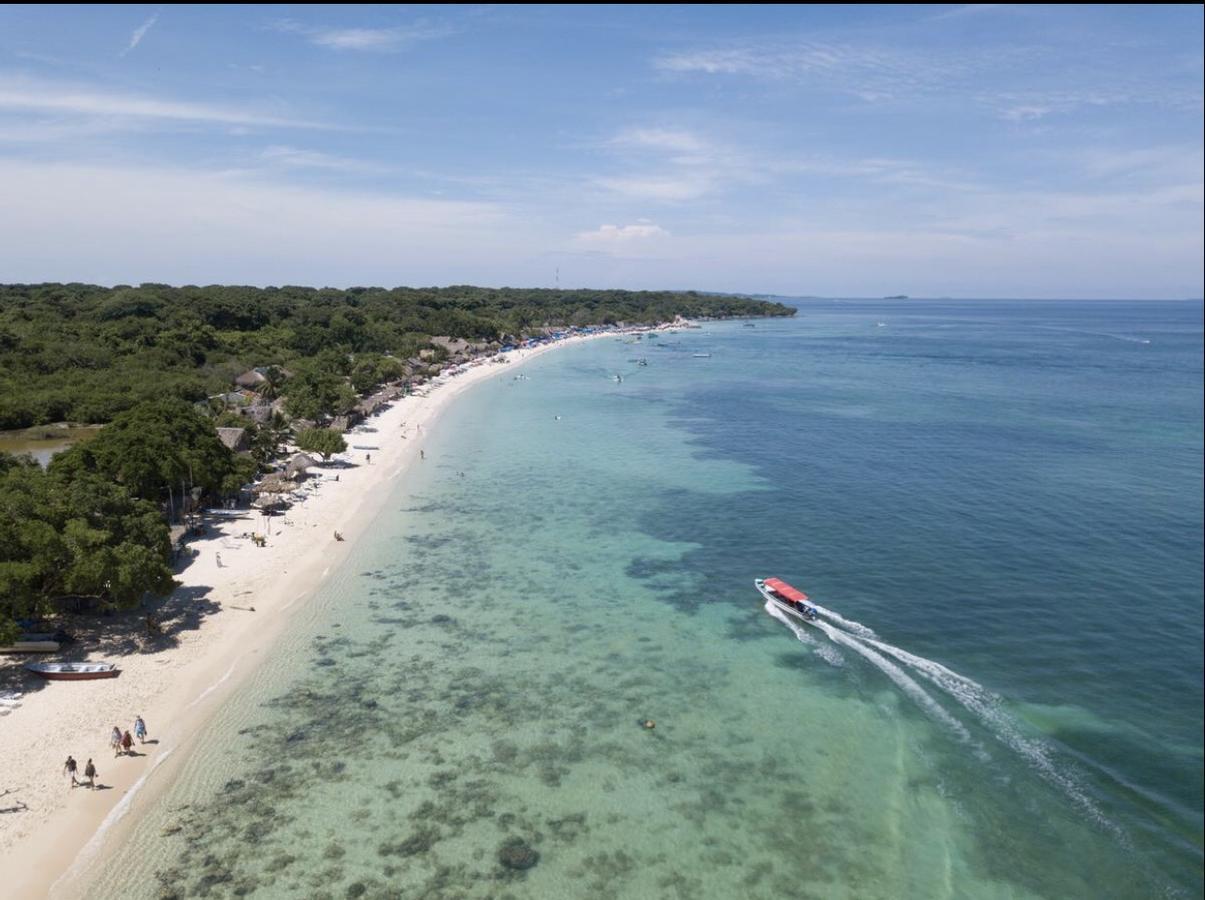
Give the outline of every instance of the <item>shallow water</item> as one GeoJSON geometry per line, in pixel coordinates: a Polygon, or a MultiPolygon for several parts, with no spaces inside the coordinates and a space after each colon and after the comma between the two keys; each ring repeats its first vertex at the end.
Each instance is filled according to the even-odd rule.
{"type": "Polygon", "coordinates": [[[80,441],[94,436],[99,430],[99,426],[45,426],[34,428],[0,432],[0,452],[19,456],[29,454],[43,467],[47,466],[52,457],[80,441]]]}
{"type": "Polygon", "coordinates": [[[1200,303],[911,303],[807,303],[796,321],[717,324],[633,344],[607,340],[557,352],[476,388],[456,404],[426,443],[427,460],[400,487],[375,528],[299,617],[264,668],[219,714],[168,797],[149,812],[94,888],[95,896],[434,897],[1199,897],[1202,884],[1202,319],[1200,303]],[[751,579],[772,573],[797,584],[847,621],[794,628],[765,613],[751,579]]]}

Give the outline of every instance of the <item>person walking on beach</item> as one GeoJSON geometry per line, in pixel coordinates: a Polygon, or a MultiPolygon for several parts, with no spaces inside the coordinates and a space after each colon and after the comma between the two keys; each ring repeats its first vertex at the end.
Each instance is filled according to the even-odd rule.
{"type": "Polygon", "coordinates": [[[72,756],[69,755],[64,766],[64,772],[70,775],[71,785],[74,788],[78,783],[76,776],[77,770],[77,763],[72,756]]]}
{"type": "Polygon", "coordinates": [[[115,725],[112,730],[110,737],[110,744],[115,752],[115,757],[120,755],[122,736],[121,730],[115,725]]]}
{"type": "Polygon", "coordinates": [[[128,755],[132,755],[133,739],[130,732],[127,730],[122,737],[120,745],[122,749],[122,752],[128,755]]]}
{"type": "Polygon", "coordinates": [[[220,552],[218,553],[216,555],[216,561],[218,568],[223,566],[220,552]]]}
{"type": "Polygon", "coordinates": [[[140,743],[145,743],[147,735],[147,729],[144,721],[141,716],[137,716],[134,725],[134,733],[140,743]]]}
{"type": "Polygon", "coordinates": [[[424,451],[420,449],[420,460],[425,460],[425,451],[424,451]]]}
{"type": "Polygon", "coordinates": [[[99,774],[91,758],[89,758],[84,770],[84,774],[87,779],[88,785],[90,789],[95,789],[95,779],[99,774]]]}

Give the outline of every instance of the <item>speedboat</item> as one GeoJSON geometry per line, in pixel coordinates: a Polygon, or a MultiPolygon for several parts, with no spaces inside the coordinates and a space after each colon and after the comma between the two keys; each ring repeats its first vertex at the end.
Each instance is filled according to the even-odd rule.
{"type": "Polygon", "coordinates": [[[763,596],[785,612],[805,622],[815,622],[818,618],[818,614],[814,606],[809,603],[809,599],[807,595],[782,580],[774,578],[755,579],[755,585],[757,589],[763,596]]]}

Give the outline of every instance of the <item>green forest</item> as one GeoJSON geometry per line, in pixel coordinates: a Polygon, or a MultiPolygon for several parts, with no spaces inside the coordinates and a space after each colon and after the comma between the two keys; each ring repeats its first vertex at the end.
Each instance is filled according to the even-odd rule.
{"type": "Polygon", "coordinates": [[[360,396],[406,373],[402,362],[425,350],[441,358],[447,352],[430,342],[435,336],[504,344],[554,328],[665,323],[677,317],[790,316],[794,308],[742,297],[680,292],[450,288],[347,289],[141,286],[108,288],[78,284],[0,285],[0,431],[65,421],[106,425],[98,434],[57,455],[45,471],[31,459],[0,453],[0,645],[21,632],[20,622],[62,613],[64,598],[94,609],[129,608],[173,588],[168,527],[191,502],[233,495],[276,457],[291,433],[290,419],[310,420],[295,440],[327,458],[344,444],[336,432],[312,425],[349,412],[360,396]],[[262,401],[283,400],[284,409],[255,424],[225,404],[235,378],[255,367],[262,374],[253,394],[262,401]],[[219,439],[217,427],[244,428],[249,436],[247,453],[235,453],[219,439]]]}
{"type": "Polygon", "coordinates": [[[683,292],[651,292],[455,287],[318,289],[303,287],[258,288],[233,286],[177,287],[155,284],[109,288],[80,284],[0,285],[0,431],[56,422],[103,423],[142,400],[172,397],[193,402],[229,388],[232,378],[253,365],[305,370],[326,356],[321,368],[350,378],[361,392],[393,374],[382,359],[410,357],[435,335],[486,341],[521,337],[543,327],[669,321],[676,317],[793,316],[794,308],[740,297],[683,292]]]}

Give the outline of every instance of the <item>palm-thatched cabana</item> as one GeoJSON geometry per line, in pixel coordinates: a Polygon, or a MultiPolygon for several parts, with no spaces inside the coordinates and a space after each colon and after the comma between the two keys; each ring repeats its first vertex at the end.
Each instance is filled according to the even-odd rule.
{"type": "Polygon", "coordinates": [[[317,465],[318,461],[308,454],[304,453],[297,453],[289,461],[284,470],[284,477],[293,480],[297,480],[306,476],[308,469],[317,465]]]}

